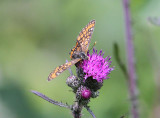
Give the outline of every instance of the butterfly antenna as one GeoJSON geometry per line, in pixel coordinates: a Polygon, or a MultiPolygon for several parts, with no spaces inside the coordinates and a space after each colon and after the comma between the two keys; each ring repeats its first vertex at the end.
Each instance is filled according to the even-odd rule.
{"type": "Polygon", "coordinates": [[[91,48],[90,47],[89,51],[93,49],[97,42],[95,41],[91,48]]]}
{"type": "MultiPolygon", "coordinates": [[[[73,74],[73,73],[70,67],[68,68],[70,75],[71,77],[73,74]]],[[[66,60],[66,63],[68,63],[68,60],[66,60]]]]}

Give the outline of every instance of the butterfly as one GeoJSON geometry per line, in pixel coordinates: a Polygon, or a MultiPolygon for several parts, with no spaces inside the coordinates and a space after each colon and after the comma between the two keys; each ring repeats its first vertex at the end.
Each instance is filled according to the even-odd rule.
{"type": "Polygon", "coordinates": [[[94,29],[95,24],[95,20],[91,20],[82,30],[79,34],[76,40],[76,46],[71,49],[70,55],[71,61],[67,62],[64,64],[55,68],[56,69],[52,71],[48,77],[48,81],[49,81],[55,78],[59,75],[64,71],[70,67],[83,59],[86,59],[84,60],[88,59],[88,58],[87,54],[90,42],[94,29]]]}

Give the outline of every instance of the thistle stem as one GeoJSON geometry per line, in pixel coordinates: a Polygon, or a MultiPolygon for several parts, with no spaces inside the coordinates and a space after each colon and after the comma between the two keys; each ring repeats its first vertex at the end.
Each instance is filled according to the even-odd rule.
{"type": "Polygon", "coordinates": [[[92,115],[93,118],[97,118],[96,117],[92,111],[88,106],[84,107],[86,108],[88,112],[92,115]]]}
{"type": "Polygon", "coordinates": [[[136,78],[137,80],[135,68],[134,51],[133,40],[131,28],[131,18],[129,6],[129,0],[123,0],[124,13],[126,30],[126,42],[127,58],[128,72],[129,82],[128,80],[129,88],[129,93],[131,101],[131,110],[132,118],[139,118],[138,105],[137,95],[137,91],[136,78]]]}
{"type": "Polygon", "coordinates": [[[128,77],[129,79],[128,74],[128,73],[124,63],[123,62],[120,57],[119,51],[120,51],[119,47],[117,43],[114,43],[114,55],[116,60],[119,65],[119,66],[124,74],[128,82],[128,77]]]}
{"type": "Polygon", "coordinates": [[[72,108],[72,113],[74,118],[81,118],[81,112],[83,107],[82,103],[81,105],[78,101],[76,101],[72,108]]]}

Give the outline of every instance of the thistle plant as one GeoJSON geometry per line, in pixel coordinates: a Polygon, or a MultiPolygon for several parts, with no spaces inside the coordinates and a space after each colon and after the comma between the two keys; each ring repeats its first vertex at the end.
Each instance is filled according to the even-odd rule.
{"type": "Polygon", "coordinates": [[[95,116],[89,107],[88,104],[89,103],[91,98],[95,98],[99,96],[99,92],[98,90],[103,86],[103,82],[104,80],[109,78],[108,76],[113,69],[114,71],[114,67],[110,67],[111,63],[111,57],[107,56],[106,58],[102,57],[104,56],[104,52],[103,54],[101,49],[99,53],[96,51],[94,47],[93,50],[92,54],[89,53],[89,50],[87,54],[88,58],[87,60],[83,60],[75,64],[77,76],[73,75],[73,74],[70,68],[69,69],[70,75],[66,80],[66,84],[70,87],[72,88],[73,92],[75,95],[75,101],[73,105],[68,105],[67,103],[65,104],[61,102],[58,102],[49,98],[41,93],[40,93],[36,91],[32,91],[34,94],[55,105],[56,105],[70,109],[72,113],[74,118],[81,118],[81,112],[83,107],[87,109],[87,111],[91,114],[93,118],[97,118],[95,116]]]}
{"type": "Polygon", "coordinates": [[[55,105],[56,105],[70,109],[72,113],[74,118],[81,118],[81,112],[83,108],[86,108],[88,112],[92,115],[93,118],[97,118],[95,116],[89,107],[88,104],[89,103],[91,98],[95,98],[99,96],[99,89],[103,86],[103,82],[104,80],[109,78],[108,76],[113,69],[114,71],[114,67],[110,67],[111,63],[111,57],[107,56],[108,57],[104,58],[104,52],[103,54],[101,49],[99,53],[98,54],[94,47],[91,55],[88,49],[95,24],[95,20],[91,20],[86,27],[82,29],[82,30],[77,38],[76,46],[71,50],[70,55],[71,61],[66,61],[66,63],[60,66],[59,66],[49,75],[48,80],[49,81],[55,78],[60,74],[67,69],[69,70],[70,74],[70,75],[66,80],[66,84],[70,87],[71,87],[73,92],[75,95],[75,101],[73,105],[63,104],[65,103],[55,101],[44,95],[43,94],[36,91],[32,91],[34,94],[55,105]],[[74,75],[70,67],[73,65],[77,66],[76,67],[76,75],[74,75]]]}

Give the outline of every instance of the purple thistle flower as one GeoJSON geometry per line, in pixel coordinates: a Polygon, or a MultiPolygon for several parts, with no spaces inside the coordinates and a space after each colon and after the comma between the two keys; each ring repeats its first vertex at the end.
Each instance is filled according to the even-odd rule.
{"type": "Polygon", "coordinates": [[[85,80],[89,77],[93,77],[92,78],[97,80],[99,82],[103,82],[104,79],[108,79],[109,78],[108,75],[113,69],[114,71],[114,67],[110,67],[112,61],[110,61],[111,57],[107,56],[106,58],[103,58],[104,52],[103,54],[101,49],[98,55],[97,51],[97,49],[96,51],[93,47],[93,51],[92,54],[89,54],[88,52],[87,56],[89,57],[88,60],[83,60],[83,61],[80,65],[80,66],[83,70],[83,71],[85,74],[84,78],[85,80]]]}

